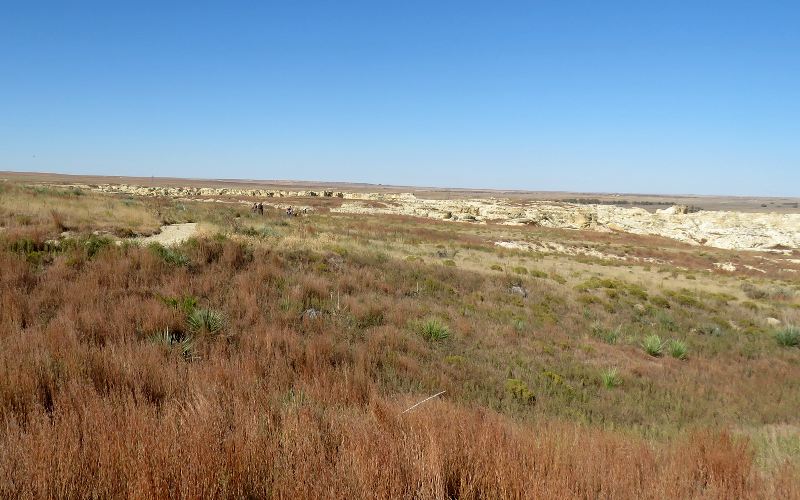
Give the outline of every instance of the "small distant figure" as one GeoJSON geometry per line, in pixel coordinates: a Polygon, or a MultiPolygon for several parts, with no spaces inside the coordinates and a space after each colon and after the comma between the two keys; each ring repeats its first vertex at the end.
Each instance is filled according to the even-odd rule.
{"type": "Polygon", "coordinates": [[[259,202],[257,206],[257,210],[260,216],[264,214],[264,207],[263,202],[259,202]]]}
{"type": "Polygon", "coordinates": [[[294,212],[293,207],[289,206],[286,210],[286,215],[290,217],[294,215],[294,212]]]}
{"type": "Polygon", "coordinates": [[[255,203],[255,201],[251,207],[251,213],[256,213],[258,210],[258,203],[255,203]]]}

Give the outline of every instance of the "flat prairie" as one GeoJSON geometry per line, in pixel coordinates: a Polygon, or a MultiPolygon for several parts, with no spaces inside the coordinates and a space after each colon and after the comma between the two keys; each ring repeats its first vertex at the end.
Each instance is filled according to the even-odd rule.
{"type": "Polygon", "coordinates": [[[344,191],[371,193],[413,193],[419,196],[434,199],[454,199],[495,197],[516,200],[571,201],[582,203],[596,202],[639,207],[651,210],[677,205],[689,205],[705,210],[728,210],[742,212],[800,213],[800,197],[763,197],[741,196],[631,194],[615,193],[585,193],[575,192],[440,188],[432,187],[379,185],[363,183],[281,180],[201,179],[192,179],[161,177],[131,177],[0,171],[0,179],[16,182],[47,184],[123,184],[153,187],[181,187],[185,186],[240,189],[311,190],[334,189],[344,191]]]}
{"type": "MultiPolygon", "coordinates": [[[[410,189],[360,185],[97,177],[0,173],[0,330],[0,498],[800,498],[800,250],[742,252],[687,244],[662,237],[541,227],[459,223],[408,216],[336,213],[336,198],[295,196],[280,203],[311,208],[295,217],[272,205],[254,213],[250,197],[193,198],[101,193],[75,185],[123,184],[170,186],[243,187],[255,184],[283,189],[343,189],[368,192],[406,192],[410,189]],[[161,242],[147,238],[161,233],[180,234],[161,242]],[[508,240],[527,243],[516,247],[497,245],[508,240]]],[[[797,212],[796,199],[624,196],[630,204],[661,201],[727,210],[797,212]]],[[[503,193],[528,199],[585,198],[620,200],[613,195],[503,193]]],[[[499,192],[418,190],[432,196],[499,196],[499,192]]]]}

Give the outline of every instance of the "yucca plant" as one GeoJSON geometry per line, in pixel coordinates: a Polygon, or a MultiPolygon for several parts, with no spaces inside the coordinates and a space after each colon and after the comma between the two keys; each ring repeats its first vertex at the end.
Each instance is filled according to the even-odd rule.
{"type": "Polygon", "coordinates": [[[685,342],[678,340],[671,340],[669,344],[669,352],[672,357],[678,359],[682,360],[686,359],[688,349],[685,342]]]}
{"type": "Polygon", "coordinates": [[[222,314],[214,310],[201,308],[193,310],[187,317],[187,322],[191,330],[196,333],[203,333],[216,334],[220,332],[224,325],[224,318],[222,314]]]}
{"type": "Polygon", "coordinates": [[[430,319],[421,324],[420,333],[427,341],[434,342],[446,340],[450,335],[449,329],[437,319],[430,319]]]}
{"type": "Polygon", "coordinates": [[[622,381],[621,377],[619,376],[616,368],[609,368],[601,373],[602,382],[605,387],[610,389],[621,385],[622,381]]]}
{"type": "Polygon", "coordinates": [[[621,329],[619,326],[609,330],[605,328],[601,325],[599,323],[595,323],[592,327],[592,334],[604,342],[611,345],[616,344],[621,336],[621,329]]]}
{"type": "Polygon", "coordinates": [[[148,340],[154,343],[169,346],[172,344],[173,335],[169,328],[165,329],[157,332],[149,336],[148,340]]]}
{"type": "Polygon", "coordinates": [[[192,335],[184,335],[178,332],[172,332],[167,328],[150,336],[149,340],[154,343],[160,344],[169,349],[176,349],[184,359],[191,361],[199,358],[195,353],[195,344],[192,335]]]}
{"type": "Polygon", "coordinates": [[[800,327],[789,325],[781,329],[775,331],[774,336],[779,345],[785,347],[795,347],[800,346],[800,327]]]}
{"type": "Polygon", "coordinates": [[[663,352],[664,344],[661,339],[657,334],[652,334],[644,338],[641,345],[645,351],[650,355],[654,357],[658,357],[662,356],[663,352]]]}

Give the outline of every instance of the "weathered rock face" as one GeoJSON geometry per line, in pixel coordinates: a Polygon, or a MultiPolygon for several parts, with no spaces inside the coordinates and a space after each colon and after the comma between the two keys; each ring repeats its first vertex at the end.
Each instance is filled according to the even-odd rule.
{"type": "Polygon", "coordinates": [[[101,185],[94,188],[86,185],[76,186],[85,189],[111,193],[121,193],[139,196],[193,197],[223,196],[232,197],[258,197],[262,198],[283,197],[315,197],[319,196],[330,197],[344,197],[343,192],[325,191],[321,193],[316,191],[298,191],[254,189],[214,188],[180,187],[148,187],[120,184],[118,185],[101,185]]]}
{"type": "Polygon", "coordinates": [[[689,213],[689,207],[685,205],[675,205],[665,209],[656,210],[656,213],[666,215],[681,215],[689,213]]]}
{"type": "Polygon", "coordinates": [[[677,206],[651,213],[643,209],[603,205],[583,205],[538,201],[521,202],[494,198],[439,200],[421,199],[410,193],[358,193],[326,191],[282,191],[258,189],[175,187],[144,187],[120,184],[92,187],[83,185],[78,187],[106,192],[148,196],[191,197],[264,198],[334,196],[345,200],[340,208],[331,208],[331,212],[404,215],[472,223],[492,222],[513,225],[534,225],[557,228],[628,232],[635,234],[663,236],[691,244],[704,245],[725,249],[778,251],[790,249],[800,249],[800,214],[749,213],[714,211],[692,212],[685,206],[677,206]]]}
{"type": "Polygon", "coordinates": [[[706,245],[719,248],[745,250],[775,250],[800,248],[800,214],[748,213],[714,211],[688,213],[684,206],[652,213],[640,208],[626,208],[608,205],[580,205],[534,201],[520,204],[498,199],[464,200],[425,200],[408,197],[381,208],[376,208],[354,201],[332,211],[352,213],[383,213],[477,222],[493,221],[504,224],[521,225],[525,224],[560,228],[626,232],[637,234],[663,236],[691,244],[706,245]]]}

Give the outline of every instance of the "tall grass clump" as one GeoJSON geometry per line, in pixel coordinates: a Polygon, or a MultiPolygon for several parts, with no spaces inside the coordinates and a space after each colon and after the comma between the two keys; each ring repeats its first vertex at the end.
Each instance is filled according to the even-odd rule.
{"type": "Polygon", "coordinates": [[[420,326],[419,330],[422,337],[429,342],[437,342],[447,340],[450,336],[450,332],[447,326],[438,320],[436,319],[428,319],[420,326]]]}
{"type": "Polygon", "coordinates": [[[62,212],[52,209],[50,212],[51,219],[55,228],[60,231],[67,231],[69,228],[65,221],[65,216],[62,212]]]}
{"type": "Polygon", "coordinates": [[[610,389],[621,385],[622,381],[621,377],[620,377],[616,368],[610,368],[601,372],[601,379],[604,387],[610,389]]]}
{"type": "Polygon", "coordinates": [[[659,336],[655,334],[651,334],[644,338],[641,345],[645,352],[651,356],[656,357],[662,356],[663,352],[664,344],[659,336]]]}
{"type": "Polygon", "coordinates": [[[778,344],[783,347],[795,347],[800,346],[800,327],[789,325],[775,331],[774,336],[778,344]]]}
{"type": "Polygon", "coordinates": [[[684,360],[687,358],[687,353],[688,349],[684,341],[677,340],[671,340],[668,346],[669,352],[672,357],[677,359],[684,360]]]}

